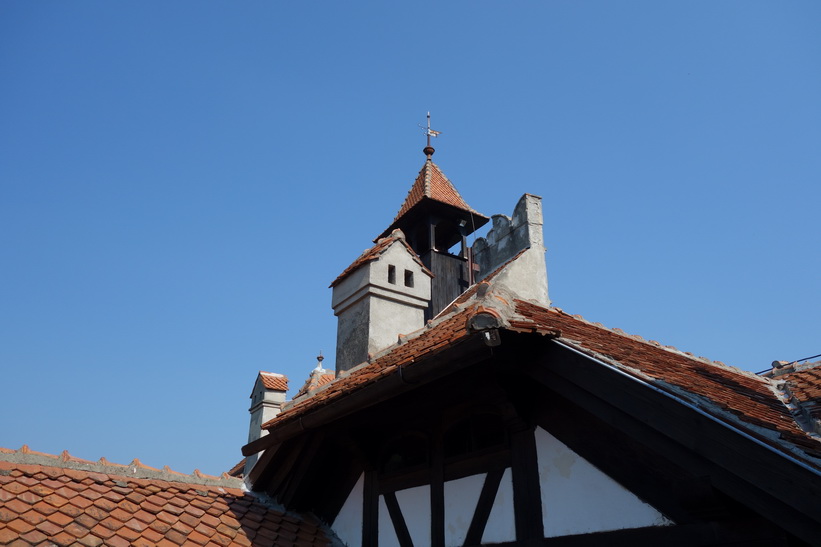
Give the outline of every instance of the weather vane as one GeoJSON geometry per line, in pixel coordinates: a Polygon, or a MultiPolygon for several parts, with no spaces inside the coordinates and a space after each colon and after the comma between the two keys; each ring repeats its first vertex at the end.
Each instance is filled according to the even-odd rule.
{"type": "Polygon", "coordinates": [[[442,133],[439,131],[432,130],[430,126],[430,112],[427,112],[427,126],[422,126],[420,123],[419,127],[423,129],[427,138],[427,144],[423,151],[429,160],[435,151],[435,149],[431,146],[430,137],[436,137],[442,133]]]}

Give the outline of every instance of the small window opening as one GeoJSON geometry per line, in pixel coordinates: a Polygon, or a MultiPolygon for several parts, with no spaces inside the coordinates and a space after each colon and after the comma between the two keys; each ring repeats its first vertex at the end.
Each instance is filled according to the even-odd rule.
{"type": "Polygon", "coordinates": [[[391,284],[396,284],[396,270],[395,266],[391,265],[388,265],[388,282],[391,284]]]}
{"type": "Polygon", "coordinates": [[[404,285],[407,287],[414,287],[413,272],[410,270],[405,270],[404,275],[404,285]]]}

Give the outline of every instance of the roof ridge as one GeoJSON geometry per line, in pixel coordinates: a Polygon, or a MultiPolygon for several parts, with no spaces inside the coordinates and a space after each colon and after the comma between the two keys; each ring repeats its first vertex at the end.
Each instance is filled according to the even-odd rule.
{"type": "Polygon", "coordinates": [[[59,455],[33,451],[25,444],[18,450],[0,448],[0,462],[4,462],[28,465],[36,465],[97,473],[128,478],[149,479],[157,479],[180,483],[237,488],[242,487],[242,481],[225,473],[219,476],[207,475],[196,469],[190,475],[175,471],[166,466],[160,469],[145,465],[136,458],[128,464],[120,464],[111,462],[102,456],[97,462],[71,456],[66,449],[59,455]]]}

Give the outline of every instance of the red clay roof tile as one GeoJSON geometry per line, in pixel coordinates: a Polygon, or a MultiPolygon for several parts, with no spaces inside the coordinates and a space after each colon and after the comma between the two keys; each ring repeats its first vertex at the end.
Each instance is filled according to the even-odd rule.
{"type": "Polygon", "coordinates": [[[294,397],[296,399],[313,391],[333,381],[337,375],[332,371],[327,371],[322,369],[321,373],[318,369],[314,369],[307,380],[294,397]]]}
{"type": "MultiPolygon", "coordinates": [[[[99,463],[82,465],[93,469],[69,468],[64,466],[79,466],[78,460],[24,451],[1,450],[0,455],[0,477],[5,499],[0,507],[0,545],[36,545],[47,541],[59,545],[142,545],[185,544],[250,545],[251,529],[263,524],[271,528],[296,521],[301,537],[308,538],[308,545],[330,545],[329,537],[312,517],[295,517],[267,506],[253,495],[243,492],[238,479],[175,474],[179,480],[168,480],[168,474],[143,467],[137,476],[129,476],[126,465],[115,467],[99,463]],[[100,496],[92,505],[85,495],[92,486],[100,496]],[[231,518],[220,519],[205,513],[214,508],[217,515],[231,518]]],[[[267,544],[278,546],[292,545],[277,539],[267,544]]]]}
{"type": "MultiPolygon", "coordinates": [[[[429,328],[402,338],[403,343],[390,347],[373,361],[352,370],[326,387],[295,403],[263,426],[269,429],[287,423],[379,380],[400,366],[407,366],[445,348],[455,345],[467,337],[466,319],[480,305],[490,309],[497,308],[506,320],[506,328],[513,331],[554,335],[594,358],[607,360],[629,374],[652,381],[678,397],[708,402],[725,422],[744,426],[748,432],[779,449],[821,459],[821,442],[801,429],[786,406],[776,395],[771,380],[682,352],[586,321],[558,310],[519,300],[493,297],[493,277],[507,266],[503,266],[482,283],[471,288],[437,317],[429,328]],[[787,445],[772,441],[754,428],[775,432],[787,445]]],[[[797,398],[813,405],[812,411],[821,414],[821,368],[785,376],[797,398]]],[[[818,460],[812,460],[813,465],[819,465],[818,460]]]]}
{"type": "Polygon", "coordinates": [[[389,236],[379,239],[374,246],[366,250],[352,263],[330,284],[330,288],[333,288],[355,271],[365,264],[376,260],[394,243],[398,241],[402,243],[413,259],[422,269],[422,271],[431,277],[435,276],[422,262],[410,246],[405,240],[404,235],[398,230],[394,230],[389,236]]]}
{"type": "Polygon", "coordinates": [[[424,164],[394,220],[394,223],[425,198],[441,202],[485,218],[471,208],[467,204],[452,184],[435,163],[428,159],[424,164]]]}
{"type": "Polygon", "coordinates": [[[267,389],[282,391],[288,391],[288,378],[281,374],[260,371],[259,374],[264,387],[267,389]]]}
{"type": "Polygon", "coordinates": [[[524,331],[538,332],[542,329],[553,329],[561,332],[561,339],[573,342],[576,348],[594,357],[602,357],[612,360],[628,372],[635,371],[651,378],[657,383],[675,387],[678,394],[682,393],[709,401],[746,424],[776,432],[784,440],[798,447],[808,455],[821,458],[821,443],[804,432],[795,421],[787,408],[774,393],[772,383],[766,378],[685,354],[672,348],[662,347],[639,338],[610,330],[567,314],[555,308],[546,308],[527,302],[516,300],[516,311],[523,320],[510,322],[511,328],[524,331]]]}

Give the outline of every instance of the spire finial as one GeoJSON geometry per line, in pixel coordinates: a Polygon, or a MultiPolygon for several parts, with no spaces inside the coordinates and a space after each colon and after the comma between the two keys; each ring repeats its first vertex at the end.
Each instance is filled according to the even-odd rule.
{"type": "Polygon", "coordinates": [[[323,357],[321,350],[320,352],[316,359],[317,359],[317,365],[313,372],[322,373],[326,370],[322,367],[322,362],[324,359],[324,355],[323,357]]]}
{"type": "Polygon", "coordinates": [[[427,144],[423,151],[427,157],[428,160],[430,160],[435,150],[431,145],[430,137],[436,137],[442,132],[436,131],[431,129],[430,124],[430,113],[428,110],[427,115],[427,124],[426,128],[420,125],[425,132],[427,139],[427,144]]]}

